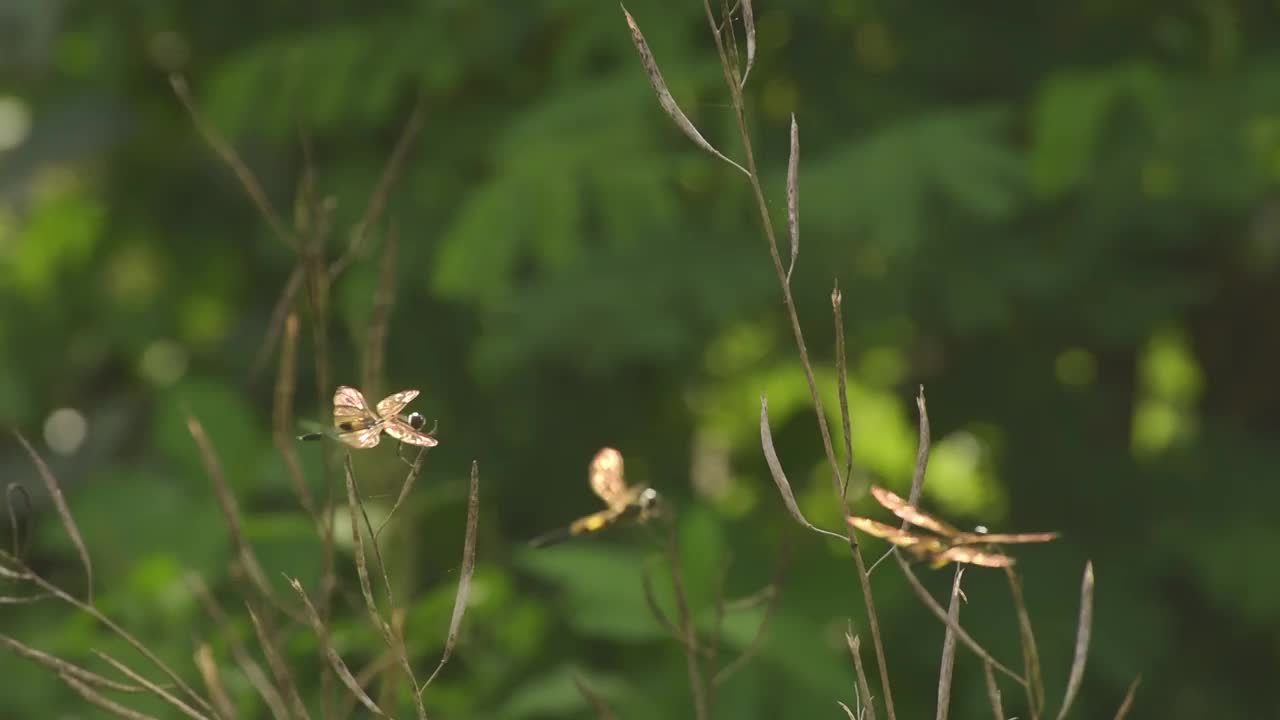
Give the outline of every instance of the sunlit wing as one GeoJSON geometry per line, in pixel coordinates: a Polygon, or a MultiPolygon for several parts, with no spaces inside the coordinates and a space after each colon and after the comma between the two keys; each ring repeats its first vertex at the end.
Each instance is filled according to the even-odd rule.
{"type": "Polygon", "coordinates": [[[870,535],[881,538],[895,545],[905,548],[912,548],[918,546],[931,547],[940,549],[944,546],[936,539],[919,535],[867,518],[850,516],[848,522],[857,529],[870,535]]]}
{"type": "Polygon", "coordinates": [[[589,471],[590,483],[593,490],[613,511],[619,511],[629,503],[630,499],[624,477],[624,467],[622,455],[618,450],[607,447],[597,452],[590,465],[589,471]]]}
{"type": "Polygon", "coordinates": [[[963,563],[987,567],[1008,567],[1014,565],[1014,558],[998,553],[980,551],[970,546],[953,546],[935,556],[932,564],[936,567],[940,567],[950,562],[963,563]]]}
{"type": "Polygon", "coordinates": [[[390,418],[400,414],[400,413],[411,401],[419,395],[419,391],[410,389],[398,392],[386,397],[377,404],[376,409],[376,413],[379,418],[390,418]]]}
{"type": "Polygon", "coordinates": [[[911,505],[904,499],[889,490],[876,486],[871,486],[871,492],[877,501],[895,515],[911,524],[945,536],[952,537],[965,534],[956,528],[926,513],[911,505]]]}
{"type": "Polygon", "coordinates": [[[338,439],[345,444],[353,448],[360,449],[365,449],[374,447],[378,445],[381,437],[382,426],[375,423],[373,426],[351,432],[342,432],[337,435],[338,439]]]}
{"type": "Polygon", "coordinates": [[[974,544],[983,543],[1002,544],[1035,543],[1048,542],[1058,538],[1060,533],[1054,532],[1046,532],[1042,533],[993,534],[977,533],[964,533],[954,541],[960,544],[974,544]]]}
{"type": "Polygon", "coordinates": [[[333,401],[334,426],[345,432],[359,431],[376,424],[377,418],[370,409],[363,395],[357,389],[347,386],[339,386],[335,392],[333,401]]]}
{"type": "MultiPolygon", "coordinates": [[[[399,417],[391,417],[384,420],[382,428],[389,435],[397,440],[409,444],[424,447],[434,447],[438,445],[438,440],[430,435],[417,430],[399,417]]],[[[415,394],[417,391],[409,391],[415,394]]]]}

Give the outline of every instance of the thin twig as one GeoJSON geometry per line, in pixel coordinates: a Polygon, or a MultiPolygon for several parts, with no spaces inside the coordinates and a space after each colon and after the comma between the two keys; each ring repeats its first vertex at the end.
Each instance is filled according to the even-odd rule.
{"type": "Polygon", "coordinates": [[[236,717],[236,712],[224,685],[219,668],[210,646],[206,643],[200,643],[192,657],[204,681],[212,703],[216,709],[216,714],[220,717],[229,720],[236,717]]]}
{"type": "MultiPolygon", "coordinates": [[[[21,497],[25,510],[25,517],[31,517],[32,505],[29,491],[20,482],[10,482],[6,487],[5,496],[6,500],[5,505],[10,527],[12,546],[11,550],[14,557],[21,558],[23,554],[23,534],[22,529],[24,525],[18,513],[15,498],[21,497]]],[[[29,531],[29,522],[25,527],[29,531]]]]}
{"type": "Polygon", "coordinates": [[[133,693],[142,692],[143,688],[113,680],[57,657],[26,645],[8,635],[0,634],[0,643],[15,654],[49,668],[55,672],[72,676],[86,683],[114,691],[133,693]]]}
{"type": "Polygon", "coordinates": [[[291,431],[296,383],[296,354],[299,331],[299,320],[296,313],[289,313],[286,320],[273,399],[273,428],[274,444],[284,460],[292,488],[300,504],[316,526],[318,532],[322,532],[322,520],[317,512],[315,502],[303,473],[295,442],[295,434],[291,431]]]}
{"type": "Polygon", "coordinates": [[[119,672],[143,687],[153,694],[179,710],[183,714],[196,720],[206,720],[209,716],[196,710],[166,690],[131,668],[108,654],[94,649],[93,653],[102,660],[110,665],[119,672]]]}
{"type": "MultiPolygon", "coordinates": [[[[730,663],[713,675],[712,685],[717,686],[723,683],[744,667],[759,654],[767,630],[779,606],[780,592],[788,564],[789,552],[789,534],[785,525],[781,536],[775,569],[769,585],[767,587],[767,604],[760,622],[752,639],[745,649],[730,663]]],[[[727,609],[737,609],[734,603],[729,603],[727,609]]]]}
{"type": "Polygon", "coordinates": [[[363,370],[363,390],[375,396],[382,396],[382,383],[385,370],[385,350],[392,308],[395,300],[395,266],[398,243],[398,227],[392,222],[385,241],[380,265],[378,282],[374,292],[364,347],[363,370]]]}
{"type": "Polygon", "coordinates": [[[381,709],[364,691],[358,684],[345,663],[332,644],[319,615],[302,586],[296,579],[290,578],[289,582],[302,600],[314,633],[321,644],[325,654],[336,674],[352,694],[371,712],[380,717],[387,717],[381,709]]]}
{"type": "MultiPolygon", "coordinates": [[[[309,720],[310,716],[299,694],[288,665],[284,660],[271,635],[252,608],[246,604],[246,608],[263,652],[269,666],[288,703],[294,717],[300,720],[309,720]]],[[[322,644],[327,644],[327,637],[321,640],[322,644]]]]}
{"type": "Polygon", "coordinates": [[[844,326],[842,311],[842,294],[837,283],[831,295],[835,336],[836,367],[838,386],[838,397],[841,414],[842,431],[846,455],[846,464],[840,496],[847,501],[847,493],[853,470],[852,426],[847,386],[847,362],[844,326]]]}
{"type": "Polygon", "coordinates": [[[199,450],[204,467],[212,483],[233,545],[236,549],[239,561],[251,582],[262,596],[294,619],[301,619],[289,608],[284,606],[271,587],[252,547],[244,533],[237,502],[226,479],[221,463],[206,433],[196,417],[188,413],[187,421],[188,429],[199,450]]]}
{"type": "Polygon", "coordinates": [[[694,713],[696,720],[708,720],[709,716],[705,687],[697,650],[698,644],[696,630],[688,600],[679,553],[678,538],[675,523],[670,521],[667,546],[667,553],[676,603],[679,626],[684,642],[688,673],[694,706],[694,713]]]}
{"type": "Polygon", "coordinates": [[[1136,691],[1141,681],[1141,675],[1138,675],[1130,684],[1127,690],[1124,698],[1115,716],[1114,720],[1124,720],[1132,706],[1135,697],[1136,691]]]}
{"type": "Polygon", "coordinates": [[[876,716],[872,697],[860,654],[860,638],[853,634],[850,621],[845,637],[854,664],[860,708],[860,713],[865,710],[868,720],[875,720],[876,716]]]}
{"type": "Polygon", "coordinates": [[[197,597],[218,629],[239,669],[258,692],[276,720],[288,720],[289,714],[281,695],[252,657],[236,632],[231,629],[226,614],[209,591],[200,576],[194,573],[188,573],[185,578],[188,586],[197,597]]]}
{"type": "MultiPolygon", "coordinates": [[[[395,653],[406,676],[416,689],[417,682],[404,645],[392,631],[389,623],[383,620],[372,593],[367,567],[364,543],[358,517],[363,517],[372,542],[373,529],[362,501],[356,488],[351,457],[348,452],[345,464],[345,476],[355,560],[361,590],[370,619],[383,638],[389,649],[395,653]]],[[[386,567],[377,544],[371,542],[378,563],[386,594],[389,609],[394,606],[394,598],[386,567]]],[[[414,692],[415,709],[419,720],[426,720],[427,715],[419,693],[414,692]]]]}
{"type": "Polygon", "coordinates": [[[292,270],[273,308],[268,325],[267,333],[262,342],[249,372],[249,379],[256,379],[266,366],[276,343],[284,329],[286,319],[289,314],[298,291],[301,287],[304,276],[303,265],[299,260],[292,270]]]}
{"type": "Polygon", "coordinates": [[[955,634],[951,627],[958,624],[961,599],[961,582],[964,570],[962,565],[957,564],[952,586],[947,614],[950,621],[945,632],[940,665],[937,699],[936,720],[947,720],[948,715],[954,668],[956,644],[955,634]]]}
{"type": "Polygon", "coordinates": [[[190,116],[197,129],[211,148],[234,173],[250,199],[276,235],[285,245],[296,252],[300,249],[298,241],[285,225],[261,186],[258,180],[234,149],[202,115],[191,94],[185,77],[178,73],[172,73],[169,78],[175,94],[190,116]]]}
{"type": "Polygon", "coordinates": [[[72,675],[60,673],[59,678],[87,701],[118,717],[128,720],[159,720],[154,717],[129,708],[101,695],[88,685],[72,675]]]}
{"type": "Polygon", "coordinates": [[[1023,593],[1020,579],[1012,567],[1006,567],[1005,572],[1010,585],[1010,590],[1019,624],[1020,640],[1024,664],[1024,673],[1028,680],[1026,691],[1028,703],[1028,712],[1033,720],[1040,718],[1045,706],[1045,693],[1037,644],[1028,610],[1023,593]]]}
{"type": "Polygon", "coordinates": [[[208,712],[214,711],[208,702],[185,682],[182,677],[139,640],[95,607],[73,596],[36,573],[25,565],[17,562],[16,557],[7,559],[17,565],[24,578],[54,597],[88,615],[106,627],[137,651],[163,673],[199,707],[208,712]]]}
{"type": "MultiPolygon", "coordinates": [[[[919,385],[916,399],[919,431],[916,463],[914,468],[908,503],[913,507],[918,507],[927,472],[931,442],[931,432],[924,390],[924,385],[919,385]]],[[[906,530],[910,524],[905,519],[901,528],[906,530]]]]}
{"type": "Polygon", "coordinates": [[[444,649],[440,661],[431,675],[416,691],[420,696],[444,667],[450,658],[455,647],[463,617],[468,603],[472,577],[475,569],[476,545],[478,529],[479,489],[478,462],[473,461],[471,470],[467,519],[462,560],[459,575],[459,580],[444,649]]]}
{"type": "Polygon", "coordinates": [[[972,651],[995,668],[1014,680],[1020,685],[1025,686],[1026,680],[1003,664],[998,661],[969,635],[958,622],[953,622],[944,609],[934,599],[924,587],[901,554],[895,549],[894,556],[912,588],[923,603],[937,617],[972,651]]]}
{"type": "Polygon", "coordinates": [[[616,716],[603,698],[588,685],[586,681],[580,674],[575,672],[572,677],[575,685],[579,692],[583,697],[594,709],[599,720],[614,720],[616,716]]]}
{"type": "Polygon", "coordinates": [[[1058,720],[1063,720],[1067,715],[1077,695],[1082,683],[1090,643],[1093,614],[1093,594],[1095,582],[1093,567],[1091,561],[1086,564],[1081,587],[1081,603],[1074,656],[1060,712],[1057,716],[1058,720]]]}
{"type": "Polygon", "coordinates": [[[86,604],[93,605],[93,571],[91,558],[74,518],[64,497],[59,483],[45,462],[22,434],[16,428],[13,433],[30,457],[38,472],[56,509],[64,528],[77,551],[86,576],[86,604]]]}
{"type": "Polygon", "coordinates": [[[761,396],[761,416],[760,423],[761,443],[768,467],[784,501],[784,505],[795,520],[803,526],[817,533],[845,540],[845,536],[817,527],[805,518],[796,501],[790,484],[781,465],[773,441],[768,414],[768,402],[766,396],[761,396]]]}
{"type": "Polygon", "coordinates": [[[990,662],[984,662],[983,666],[988,696],[993,713],[993,720],[1006,720],[1003,707],[1001,694],[990,662]]]}

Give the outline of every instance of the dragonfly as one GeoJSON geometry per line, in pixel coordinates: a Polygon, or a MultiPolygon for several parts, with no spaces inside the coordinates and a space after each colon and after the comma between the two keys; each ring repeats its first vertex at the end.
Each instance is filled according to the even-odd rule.
{"type": "Polygon", "coordinates": [[[639,522],[646,522],[660,512],[661,498],[655,489],[645,486],[630,486],[625,482],[623,455],[617,450],[606,446],[597,452],[589,465],[589,478],[591,489],[608,505],[605,509],[577,519],[567,527],[559,529],[535,539],[530,544],[534,547],[541,547],[563,541],[572,537],[600,532],[625,519],[634,519],[639,522]]]}
{"type": "MultiPolygon", "coordinates": [[[[400,415],[407,405],[420,394],[416,389],[404,390],[385,397],[371,409],[363,394],[353,387],[339,385],[333,397],[334,435],[338,440],[352,448],[363,449],[378,446],[383,432],[402,443],[423,447],[436,447],[439,441],[433,437],[435,430],[424,432],[426,421],[424,416],[416,412],[400,415]]],[[[314,440],[329,434],[322,432],[312,432],[298,437],[303,440],[314,440]]]]}
{"type": "Polygon", "coordinates": [[[953,562],[989,567],[1011,567],[1015,560],[1007,555],[976,546],[1003,544],[1038,543],[1052,541],[1060,535],[1056,532],[1007,534],[976,532],[965,532],[912,506],[909,502],[887,489],[871,486],[871,493],[880,504],[911,525],[930,531],[940,537],[905,530],[866,518],[851,516],[847,520],[854,528],[871,535],[884,539],[922,559],[929,559],[935,569],[953,562]]]}

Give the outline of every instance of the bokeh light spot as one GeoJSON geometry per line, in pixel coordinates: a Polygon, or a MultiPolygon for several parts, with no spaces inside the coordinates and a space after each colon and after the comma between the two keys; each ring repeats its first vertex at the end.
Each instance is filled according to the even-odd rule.
{"type": "Polygon", "coordinates": [[[52,412],[45,421],[43,430],[46,443],[56,453],[63,455],[70,455],[76,452],[82,445],[87,435],[87,421],[81,412],[71,408],[61,408],[52,412]]]}

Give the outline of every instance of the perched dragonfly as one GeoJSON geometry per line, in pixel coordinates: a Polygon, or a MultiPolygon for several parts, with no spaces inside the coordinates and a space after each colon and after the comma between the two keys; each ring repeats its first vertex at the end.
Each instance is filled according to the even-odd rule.
{"type": "Polygon", "coordinates": [[[882,538],[922,559],[929,559],[935,568],[954,562],[990,567],[1007,567],[1014,564],[1013,558],[1000,553],[974,547],[980,545],[1048,542],[1059,537],[1057,532],[1010,534],[993,534],[978,532],[965,532],[910,505],[907,501],[890,491],[873,485],[870,491],[880,504],[908,523],[930,531],[941,537],[937,537],[898,528],[866,518],[850,516],[847,521],[855,528],[871,535],[882,538]]]}
{"type": "Polygon", "coordinates": [[[536,548],[556,543],[575,536],[599,532],[624,519],[634,519],[642,523],[659,513],[661,498],[653,488],[642,486],[628,486],[625,481],[623,457],[617,449],[606,447],[597,452],[589,467],[589,477],[591,488],[607,505],[605,509],[578,519],[568,526],[535,539],[530,544],[536,548]]]}
{"type": "MultiPolygon", "coordinates": [[[[434,429],[424,433],[425,418],[416,411],[405,416],[400,414],[409,403],[419,395],[419,391],[413,389],[401,391],[388,396],[371,409],[360,391],[348,386],[338,386],[333,398],[334,436],[348,446],[359,449],[372,448],[379,444],[383,431],[400,442],[423,447],[435,447],[439,441],[433,437],[434,429]]],[[[299,436],[303,440],[315,440],[329,433],[313,432],[299,436]]]]}

